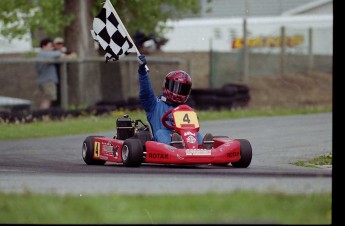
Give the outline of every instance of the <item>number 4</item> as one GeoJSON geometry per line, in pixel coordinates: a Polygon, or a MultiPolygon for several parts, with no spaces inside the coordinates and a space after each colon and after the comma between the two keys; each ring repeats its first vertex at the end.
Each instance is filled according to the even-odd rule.
{"type": "Polygon", "coordinates": [[[186,113],[183,118],[183,122],[191,123],[190,122],[189,115],[186,113]]]}

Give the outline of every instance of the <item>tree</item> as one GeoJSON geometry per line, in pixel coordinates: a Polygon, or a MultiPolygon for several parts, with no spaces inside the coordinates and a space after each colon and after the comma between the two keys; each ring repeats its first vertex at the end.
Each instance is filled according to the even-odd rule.
{"type": "MultiPolygon", "coordinates": [[[[105,0],[82,0],[87,2],[85,4],[75,0],[0,0],[0,19],[1,27],[0,34],[9,40],[16,38],[24,38],[27,33],[35,33],[41,31],[46,36],[61,36],[65,33],[66,39],[69,33],[63,31],[75,20],[85,19],[81,14],[88,14],[89,20],[76,22],[84,27],[86,22],[86,26],[91,29],[90,22],[95,15],[99,12],[105,0]],[[84,5],[88,8],[79,8],[84,5]]],[[[189,13],[198,13],[200,10],[199,0],[111,0],[112,3],[128,31],[131,35],[138,30],[148,34],[155,33],[162,37],[166,28],[165,22],[169,19],[179,19],[180,17],[189,13]]],[[[38,40],[34,40],[34,45],[38,45],[38,40]]]]}
{"type": "MultiPolygon", "coordinates": [[[[46,36],[54,37],[59,36],[64,37],[67,47],[76,52],[80,58],[97,56],[98,54],[94,47],[94,42],[91,36],[92,23],[94,16],[98,14],[103,6],[104,0],[0,0],[0,35],[10,40],[14,38],[23,38],[27,33],[35,34],[39,32],[46,36]]],[[[129,33],[133,35],[138,29],[147,34],[163,35],[166,28],[165,23],[168,19],[177,19],[186,14],[191,13],[196,13],[200,11],[199,0],[110,0],[120,17],[129,33]]],[[[70,102],[79,105],[87,103],[92,103],[102,98],[102,91],[100,85],[103,79],[100,75],[100,68],[84,63],[70,65],[69,71],[68,82],[69,86],[74,88],[69,89],[70,102]]],[[[38,40],[33,39],[33,45],[38,47],[38,40]]],[[[33,38],[37,37],[33,34],[33,38]]]]}
{"type": "MultiPolygon", "coordinates": [[[[18,38],[20,39],[25,38],[27,34],[37,32],[42,30],[45,36],[60,36],[63,30],[74,18],[73,14],[68,15],[64,15],[64,0],[51,0],[47,1],[43,0],[2,0],[0,3],[0,34],[10,41],[14,38],[18,38]]],[[[37,40],[34,40],[34,45],[38,44],[37,40]]]]}
{"type": "MultiPolygon", "coordinates": [[[[168,19],[179,19],[183,16],[189,13],[197,14],[200,10],[199,0],[143,0],[139,1],[117,0],[111,0],[113,5],[127,29],[130,34],[134,34],[136,31],[140,30],[147,34],[154,33],[160,36],[163,35],[166,28],[165,23],[168,19]]],[[[93,13],[95,16],[99,11],[103,2],[102,0],[98,0],[95,7],[93,13]]]]}

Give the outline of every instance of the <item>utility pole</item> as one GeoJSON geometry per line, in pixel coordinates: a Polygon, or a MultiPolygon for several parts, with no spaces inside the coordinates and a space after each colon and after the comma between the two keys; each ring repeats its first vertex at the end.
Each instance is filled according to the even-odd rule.
{"type": "Polygon", "coordinates": [[[249,13],[249,4],[248,0],[245,0],[245,13],[243,23],[243,81],[247,81],[248,78],[249,64],[248,48],[247,43],[247,17],[249,13]]]}

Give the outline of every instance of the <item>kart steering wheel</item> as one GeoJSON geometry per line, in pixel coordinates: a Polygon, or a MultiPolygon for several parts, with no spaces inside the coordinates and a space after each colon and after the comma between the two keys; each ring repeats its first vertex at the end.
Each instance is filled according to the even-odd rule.
{"type": "Polygon", "coordinates": [[[168,117],[169,114],[171,114],[171,112],[175,109],[173,108],[169,110],[164,113],[162,117],[162,124],[168,129],[173,130],[175,127],[168,124],[167,121],[168,121],[172,122],[171,118],[168,117]]]}

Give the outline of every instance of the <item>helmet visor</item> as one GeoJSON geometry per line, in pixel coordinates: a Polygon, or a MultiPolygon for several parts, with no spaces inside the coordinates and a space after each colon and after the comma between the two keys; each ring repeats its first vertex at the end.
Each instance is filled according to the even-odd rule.
{"type": "Polygon", "coordinates": [[[178,82],[173,80],[166,80],[165,84],[165,88],[166,88],[172,92],[176,94],[183,95],[189,95],[189,94],[191,90],[191,84],[187,84],[178,82]]]}

